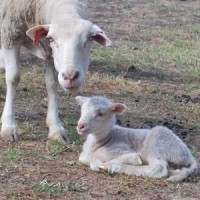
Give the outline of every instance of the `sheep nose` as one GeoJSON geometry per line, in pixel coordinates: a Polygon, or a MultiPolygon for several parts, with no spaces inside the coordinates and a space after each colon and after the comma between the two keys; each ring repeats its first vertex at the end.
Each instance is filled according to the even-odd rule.
{"type": "Polygon", "coordinates": [[[78,79],[78,78],[80,74],[78,71],[74,71],[76,72],[72,72],[68,73],[70,72],[66,73],[63,73],[62,75],[64,80],[70,80],[70,81],[78,79]]]}

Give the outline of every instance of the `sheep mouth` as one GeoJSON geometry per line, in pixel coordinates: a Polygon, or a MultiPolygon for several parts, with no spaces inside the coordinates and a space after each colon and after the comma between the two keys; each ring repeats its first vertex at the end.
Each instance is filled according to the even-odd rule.
{"type": "Polygon", "coordinates": [[[62,87],[65,92],[69,94],[76,94],[80,91],[80,87],[62,87]]]}

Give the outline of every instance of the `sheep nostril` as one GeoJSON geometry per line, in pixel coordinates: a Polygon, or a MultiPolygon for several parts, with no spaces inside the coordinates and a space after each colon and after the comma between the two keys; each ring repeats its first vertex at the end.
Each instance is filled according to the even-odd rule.
{"type": "Polygon", "coordinates": [[[75,73],[73,77],[73,80],[77,79],[79,76],[79,72],[78,71],[76,72],[75,73]]]}
{"type": "Polygon", "coordinates": [[[69,80],[70,81],[78,79],[78,78],[80,74],[77,70],[76,72],[68,73],[62,73],[63,79],[65,80],[69,80]]]}

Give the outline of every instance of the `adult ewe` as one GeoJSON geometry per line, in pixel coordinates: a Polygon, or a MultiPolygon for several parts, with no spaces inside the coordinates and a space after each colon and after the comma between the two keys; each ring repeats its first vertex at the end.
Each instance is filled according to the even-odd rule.
{"type": "Polygon", "coordinates": [[[44,60],[46,64],[46,84],[48,95],[48,105],[47,118],[46,122],[49,128],[49,139],[62,141],[66,139],[66,134],[64,129],[61,124],[58,114],[57,95],[57,80],[66,92],[72,92],[76,90],[82,85],[84,78],[84,73],[88,67],[89,63],[89,51],[93,40],[104,46],[109,46],[111,42],[106,36],[104,32],[96,25],[87,20],[87,0],[28,0],[0,0],[0,70],[5,69],[5,73],[7,88],[6,101],[2,116],[2,125],[0,135],[5,141],[16,141],[18,137],[16,126],[14,105],[16,89],[20,80],[19,62],[20,48],[22,46],[26,48],[29,52],[44,60]]]}
{"type": "Polygon", "coordinates": [[[84,142],[83,150],[79,158],[80,162],[84,164],[89,165],[92,170],[96,171],[103,170],[107,170],[113,173],[114,172],[123,173],[152,178],[166,178],[170,181],[181,181],[186,178],[197,169],[197,163],[196,161],[187,147],[172,131],[165,127],[161,126],[157,126],[151,129],[136,129],[126,128],[115,125],[115,114],[122,114],[126,107],[125,105],[118,103],[113,103],[107,99],[102,97],[93,97],[91,98],[78,96],[76,99],[81,106],[81,116],[78,122],[77,130],[80,135],[88,135],[85,144],[84,142]]]}

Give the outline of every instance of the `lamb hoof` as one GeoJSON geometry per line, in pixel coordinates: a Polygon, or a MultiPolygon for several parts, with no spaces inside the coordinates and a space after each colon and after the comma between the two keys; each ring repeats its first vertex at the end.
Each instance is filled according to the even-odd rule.
{"type": "Polygon", "coordinates": [[[108,172],[108,168],[104,166],[100,166],[99,170],[101,171],[99,172],[106,173],[108,172]]]}
{"type": "Polygon", "coordinates": [[[2,131],[0,132],[0,136],[2,139],[3,140],[9,142],[14,142],[18,140],[18,135],[16,131],[14,130],[5,130],[7,131],[2,131]]]}
{"type": "Polygon", "coordinates": [[[100,168],[99,168],[101,172],[106,173],[108,172],[113,174],[114,173],[119,173],[121,169],[121,166],[117,164],[111,164],[104,166],[100,166],[100,168]]]}
{"type": "Polygon", "coordinates": [[[108,168],[108,171],[111,173],[119,173],[121,169],[120,165],[116,164],[114,164],[112,165],[108,168]]]}

